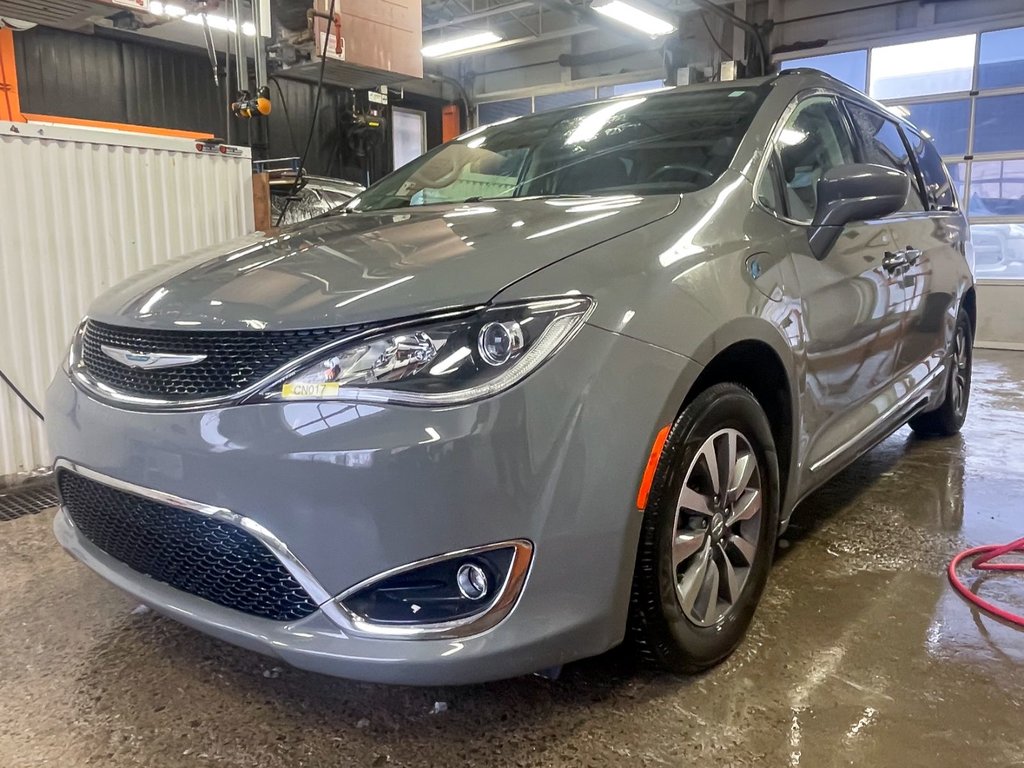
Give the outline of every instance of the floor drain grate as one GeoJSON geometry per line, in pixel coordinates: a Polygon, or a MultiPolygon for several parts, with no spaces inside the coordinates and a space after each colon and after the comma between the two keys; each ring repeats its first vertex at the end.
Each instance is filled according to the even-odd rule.
{"type": "Polygon", "coordinates": [[[5,491],[0,489],[0,523],[16,519],[31,514],[35,514],[56,506],[58,502],[55,483],[51,480],[41,482],[32,482],[23,486],[17,486],[5,491]]]}

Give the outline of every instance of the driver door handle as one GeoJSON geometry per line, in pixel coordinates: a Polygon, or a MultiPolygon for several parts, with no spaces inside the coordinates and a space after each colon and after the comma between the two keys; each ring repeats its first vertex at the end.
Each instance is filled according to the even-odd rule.
{"type": "Polygon", "coordinates": [[[907,252],[894,252],[886,251],[883,258],[882,265],[886,272],[891,275],[897,274],[902,271],[909,268],[911,263],[908,259],[907,252]]]}

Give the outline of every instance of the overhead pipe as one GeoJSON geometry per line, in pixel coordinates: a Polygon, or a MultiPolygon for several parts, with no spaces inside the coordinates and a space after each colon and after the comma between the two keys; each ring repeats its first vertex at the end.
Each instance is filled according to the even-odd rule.
{"type": "Polygon", "coordinates": [[[231,6],[235,28],[235,33],[233,39],[236,62],[236,83],[239,96],[247,92],[249,79],[247,55],[245,51],[242,30],[242,0],[231,0],[231,6]]]}
{"type": "Polygon", "coordinates": [[[471,99],[467,90],[459,80],[448,76],[432,73],[424,73],[424,77],[433,81],[452,86],[456,91],[460,100],[464,103],[467,130],[474,127],[471,123],[475,122],[471,99]]]}
{"type": "MultiPolygon", "coordinates": [[[[252,17],[254,29],[254,76],[257,89],[268,84],[267,69],[266,40],[263,33],[268,20],[269,10],[269,4],[264,0],[252,0],[252,17]]],[[[240,26],[235,33],[241,36],[240,26]]]]}
{"type": "Polygon", "coordinates": [[[579,54],[560,54],[557,61],[560,66],[573,68],[605,63],[635,55],[652,52],[661,48],[662,43],[649,41],[647,44],[641,42],[633,43],[608,49],[579,54]]]}
{"type": "Polygon", "coordinates": [[[757,26],[745,19],[719,6],[710,0],[693,0],[694,4],[700,8],[716,15],[741,29],[753,37],[759,52],[760,63],[758,75],[766,75],[770,67],[770,59],[762,32],[757,26]]]}

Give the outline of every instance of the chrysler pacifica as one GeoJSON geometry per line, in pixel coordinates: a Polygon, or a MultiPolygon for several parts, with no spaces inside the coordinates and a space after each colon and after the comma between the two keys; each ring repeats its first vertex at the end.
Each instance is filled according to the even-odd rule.
{"type": "Polygon", "coordinates": [[[365,680],[429,684],[473,682],[520,675],[600,653],[629,638],[643,656],[673,671],[701,670],[725,658],[740,643],[767,580],[777,537],[801,499],[907,421],[921,434],[950,435],[961,429],[969,398],[975,306],[968,227],[947,172],[926,134],[861,94],[818,72],[799,70],[772,77],[641,94],[521,118],[471,131],[384,178],[345,207],[237,250],[176,259],[117,286],[93,303],[47,396],[48,425],[61,501],[54,532],[68,552],[140,601],[199,630],[305,668],[365,680]]]}

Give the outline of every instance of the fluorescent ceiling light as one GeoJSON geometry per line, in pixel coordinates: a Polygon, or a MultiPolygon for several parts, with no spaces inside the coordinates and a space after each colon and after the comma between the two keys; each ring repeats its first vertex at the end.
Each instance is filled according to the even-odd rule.
{"type": "Polygon", "coordinates": [[[170,3],[164,3],[159,0],[152,0],[149,6],[149,13],[153,15],[162,16],[168,16],[174,18],[180,18],[186,15],[188,12],[184,7],[170,3]]]}
{"type": "Polygon", "coordinates": [[[440,41],[423,47],[421,52],[424,57],[431,58],[436,58],[475,49],[500,42],[504,39],[492,32],[486,31],[440,41]]]}
{"type": "MultiPolygon", "coordinates": [[[[215,14],[206,14],[206,20],[209,26],[213,30],[235,32],[235,24],[234,20],[215,14]]],[[[198,25],[203,25],[203,17],[199,14],[189,14],[182,17],[182,21],[198,25]]],[[[243,22],[242,27],[243,34],[250,36],[255,35],[255,28],[251,22],[243,22]]]]}
{"type": "Polygon", "coordinates": [[[645,11],[623,0],[612,0],[606,4],[592,6],[594,11],[625,25],[632,27],[652,36],[662,36],[670,34],[677,29],[675,25],[659,17],[645,11]]]}
{"type": "MultiPolygon", "coordinates": [[[[152,0],[149,6],[149,13],[158,16],[163,16],[173,19],[179,19],[192,24],[203,25],[203,17],[199,14],[190,14],[184,7],[170,3],[165,3],[160,0],[152,0]]],[[[235,32],[235,24],[234,20],[221,15],[213,14],[207,14],[206,19],[211,29],[221,31],[235,32]]],[[[242,25],[242,33],[247,36],[254,36],[256,31],[252,22],[246,20],[242,25]]]]}

